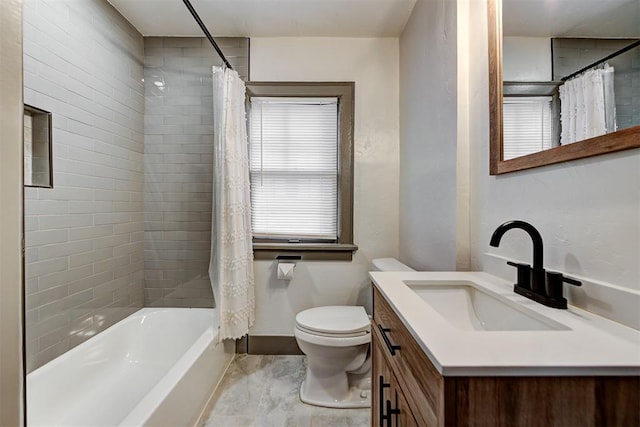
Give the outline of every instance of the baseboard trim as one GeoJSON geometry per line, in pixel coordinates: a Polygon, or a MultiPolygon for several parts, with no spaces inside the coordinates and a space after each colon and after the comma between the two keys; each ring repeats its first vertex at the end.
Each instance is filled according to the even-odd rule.
{"type": "Polygon", "coordinates": [[[294,336],[246,335],[240,339],[236,340],[236,353],[241,354],[247,353],[261,355],[304,355],[298,346],[294,336]]]}

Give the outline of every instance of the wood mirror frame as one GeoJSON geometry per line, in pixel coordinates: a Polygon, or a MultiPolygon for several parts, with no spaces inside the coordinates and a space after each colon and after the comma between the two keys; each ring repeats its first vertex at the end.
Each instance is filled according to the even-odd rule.
{"type": "Polygon", "coordinates": [[[488,26],[489,97],[490,133],[490,175],[497,175],[583,158],[640,147],[640,126],[633,127],[566,145],[553,148],[508,160],[503,160],[503,138],[502,115],[503,86],[502,75],[502,7],[501,0],[487,0],[488,26]]]}

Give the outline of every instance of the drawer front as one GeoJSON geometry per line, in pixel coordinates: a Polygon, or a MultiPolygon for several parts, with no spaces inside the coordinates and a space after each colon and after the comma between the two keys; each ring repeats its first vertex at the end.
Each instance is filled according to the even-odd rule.
{"type": "Polygon", "coordinates": [[[444,426],[444,378],[440,375],[385,299],[374,286],[374,329],[379,338],[381,350],[388,360],[391,367],[401,385],[409,404],[414,410],[414,415],[421,426],[444,426]]]}
{"type": "Polygon", "coordinates": [[[412,415],[410,408],[397,380],[390,367],[383,353],[383,344],[378,334],[374,332],[372,336],[373,389],[372,400],[372,427],[393,427],[397,426],[408,427],[420,426],[412,415]]]}

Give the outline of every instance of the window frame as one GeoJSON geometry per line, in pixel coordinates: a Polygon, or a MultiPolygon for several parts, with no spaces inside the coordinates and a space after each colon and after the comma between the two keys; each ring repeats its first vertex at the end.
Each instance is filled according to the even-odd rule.
{"type": "Polygon", "coordinates": [[[246,82],[246,99],[247,111],[250,107],[250,98],[255,97],[298,97],[311,98],[334,97],[338,98],[338,130],[339,134],[338,177],[338,229],[336,242],[322,242],[304,241],[297,243],[275,238],[253,238],[254,260],[269,260],[281,258],[308,260],[338,260],[351,261],[353,252],[358,249],[353,240],[353,199],[354,177],[354,116],[355,82],[246,82]]]}

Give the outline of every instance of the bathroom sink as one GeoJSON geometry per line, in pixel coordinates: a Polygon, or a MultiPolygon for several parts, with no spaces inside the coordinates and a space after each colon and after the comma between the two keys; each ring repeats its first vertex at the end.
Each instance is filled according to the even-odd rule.
{"type": "Polygon", "coordinates": [[[403,281],[407,286],[441,316],[458,329],[474,331],[534,331],[569,330],[566,326],[506,299],[472,282],[453,281],[449,282],[437,281],[403,281]]]}

